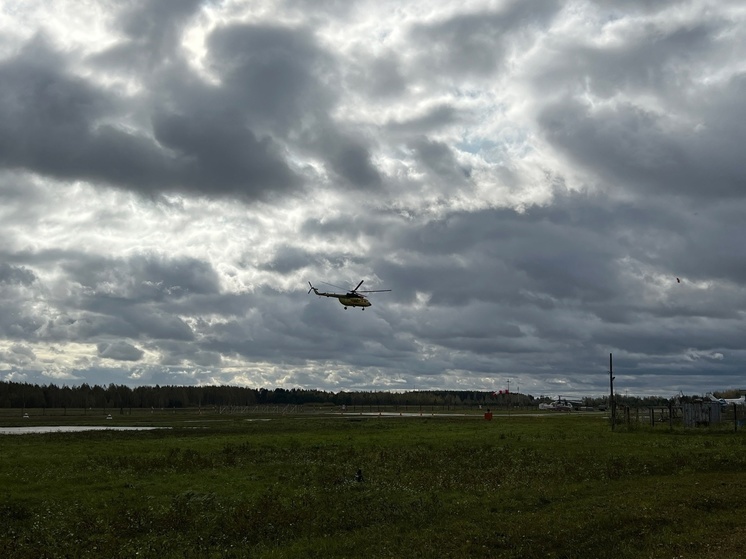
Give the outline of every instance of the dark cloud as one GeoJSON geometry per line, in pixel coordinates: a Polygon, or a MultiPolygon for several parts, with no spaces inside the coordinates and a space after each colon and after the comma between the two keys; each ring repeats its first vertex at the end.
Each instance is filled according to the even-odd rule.
{"type": "Polygon", "coordinates": [[[115,21],[115,28],[124,33],[125,40],[99,54],[97,58],[105,66],[116,62],[123,63],[127,67],[143,66],[147,68],[170,62],[178,53],[183,27],[194,14],[199,6],[206,3],[204,0],[132,0],[120,4],[121,10],[115,21]]]}
{"type": "Polygon", "coordinates": [[[413,140],[410,145],[422,166],[430,171],[433,176],[431,180],[436,181],[442,181],[449,184],[454,187],[466,180],[469,175],[469,170],[461,166],[457,161],[454,152],[449,146],[442,142],[438,142],[429,140],[425,137],[421,137],[413,140]]]}
{"type": "Polygon", "coordinates": [[[496,72],[502,65],[509,52],[508,37],[517,35],[524,31],[540,29],[548,24],[561,6],[555,1],[537,0],[522,2],[513,2],[497,10],[482,11],[464,14],[460,13],[437,23],[416,25],[412,30],[412,38],[420,47],[423,64],[430,70],[451,77],[488,76],[496,72]]]}
{"type": "Polygon", "coordinates": [[[278,193],[298,186],[298,177],[290,169],[279,148],[270,137],[258,138],[252,131],[244,114],[222,106],[218,95],[212,97],[215,108],[197,107],[182,103],[184,112],[158,110],[151,115],[155,143],[145,131],[134,131],[110,123],[115,112],[124,110],[125,100],[66,71],[63,59],[38,38],[26,47],[17,57],[0,63],[0,117],[5,123],[0,139],[0,164],[8,168],[20,168],[66,180],[80,179],[122,187],[146,194],[184,190],[198,195],[219,196],[230,195],[251,200],[278,193]]]}
{"type": "Polygon", "coordinates": [[[135,255],[126,259],[114,259],[103,257],[91,257],[84,254],[71,253],[63,264],[70,280],[83,286],[87,294],[94,295],[109,296],[113,294],[133,303],[171,299],[177,299],[197,294],[207,294],[219,292],[219,278],[210,264],[193,258],[183,257],[170,258],[159,254],[135,255]]]}
{"type": "Polygon", "coordinates": [[[241,116],[218,112],[213,113],[191,114],[162,114],[154,116],[153,129],[156,140],[163,146],[179,154],[181,161],[179,172],[182,186],[196,194],[234,195],[240,198],[245,196],[251,198],[258,197],[261,192],[274,193],[285,190],[298,184],[298,180],[282,157],[280,148],[269,138],[258,139],[242,120],[241,116]]]}
{"type": "Polygon", "coordinates": [[[0,117],[4,123],[0,140],[0,164],[12,168],[18,167],[37,168],[40,172],[55,174],[64,177],[74,176],[86,159],[93,161],[88,152],[92,145],[91,139],[96,120],[112,109],[112,105],[103,93],[84,81],[64,71],[65,62],[60,55],[53,52],[42,38],[38,37],[33,40],[15,57],[0,62],[0,117]]]}
{"type": "Polygon", "coordinates": [[[710,79],[711,67],[721,66],[729,56],[723,49],[721,36],[735,33],[737,25],[728,17],[714,15],[699,22],[653,23],[627,32],[630,40],[582,45],[568,41],[559,46],[557,54],[537,65],[533,79],[537,92],[554,91],[560,94],[540,101],[537,122],[546,139],[559,151],[583,169],[593,172],[607,188],[631,190],[643,195],[681,195],[702,199],[725,196],[740,197],[744,179],[743,168],[738,164],[737,147],[746,139],[743,128],[733,124],[746,112],[745,79],[741,72],[722,79],[710,79]]]}
{"type": "MultiPolygon", "coordinates": [[[[38,315],[38,310],[34,310],[35,298],[35,292],[39,286],[36,274],[24,266],[16,266],[0,261],[0,336],[13,340],[22,341],[35,338],[37,331],[43,326],[43,317],[38,315]]],[[[17,344],[13,347],[22,347],[17,344]]]]}
{"type": "Polygon", "coordinates": [[[331,84],[335,71],[333,61],[316,43],[315,39],[308,29],[260,25],[230,25],[216,29],[211,33],[208,43],[211,69],[221,78],[223,92],[230,104],[245,111],[251,123],[283,134],[292,129],[297,130],[326,121],[325,113],[331,109],[335,95],[331,84]]]}
{"type": "Polygon", "coordinates": [[[11,295],[4,290],[0,292],[4,300],[0,305],[2,312],[0,316],[0,333],[4,337],[10,340],[25,341],[36,339],[37,333],[44,324],[42,317],[39,316],[30,308],[32,303],[26,300],[21,301],[7,299],[11,295]]]}
{"type": "MultiPolygon", "coordinates": [[[[318,46],[315,38],[308,29],[255,25],[230,25],[214,30],[209,39],[211,67],[222,79],[223,87],[222,93],[231,105],[241,107],[251,125],[282,137],[290,135],[298,138],[298,149],[322,157],[331,170],[347,185],[362,188],[378,187],[381,182],[379,172],[373,164],[368,141],[356,130],[348,132],[344,127],[330,118],[338,93],[334,86],[340,80],[334,59],[318,46]]],[[[290,177],[282,177],[286,182],[290,177]]]]}
{"type": "Polygon", "coordinates": [[[332,170],[336,172],[339,178],[355,187],[368,188],[380,187],[382,181],[381,176],[372,161],[370,150],[364,143],[352,137],[330,132],[323,140],[328,152],[328,162],[332,170]]]}
{"type": "MultiPolygon", "coordinates": [[[[393,290],[392,297],[397,304],[413,305],[422,295],[424,307],[414,325],[401,315],[397,327],[412,331],[416,339],[451,348],[499,355],[526,354],[518,367],[531,367],[543,360],[564,374],[584,361],[594,361],[606,350],[621,349],[654,358],[660,351],[675,353],[691,346],[706,351],[731,353],[741,332],[724,323],[716,327],[714,321],[739,319],[727,306],[744,304],[743,289],[728,289],[717,281],[721,270],[704,268],[691,256],[700,252],[687,242],[688,222],[665,224],[680,215],[679,208],[650,205],[611,204],[605,199],[573,195],[557,199],[551,207],[535,208],[523,214],[498,211],[452,215],[421,230],[402,228],[396,244],[405,255],[395,267],[388,258],[376,263],[376,270],[393,290]],[[677,259],[699,267],[699,280],[718,285],[718,293],[701,287],[681,289],[670,269],[678,267],[677,259]],[[449,307],[456,316],[443,315],[449,307]],[[672,232],[671,226],[679,228],[679,234],[672,232]],[[705,328],[710,335],[699,335],[705,328]]],[[[715,246],[720,241],[704,238],[715,246]]],[[[732,234],[724,230],[723,240],[732,234]]]]}
{"type": "Polygon", "coordinates": [[[557,55],[546,60],[539,64],[533,79],[536,87],[543,91],[562,90],[577,92],[582,87],[588,95],[603,99],[607,99],[626,94],[648,94],[668,97],[667,107],[681,108],[683,100],[680,85],[683,80],[687,82],[700,79],[702,57],[719,59],[718,35],[729,32],[729,25],[724,21],[707,21],[694,25],[684,24],[680,26],[651,24],[629,31],[631,40],[610,42],[591,45],[568,42],[560,46],[557,55]]]}
{"type": "Polygon", "coordinates": [[[0,118],[5,124],[0,135],[0,165],[7,168],[21,168],[61,179],[101,181],[121,186],[147,190],[161,184],[168,188],[169,174],[173,173],[168,157],[143,135],[128,132],[100,121],[106,114],[116,110],[117,104],[108,93],[66,71],[64,61],[41,40],[37,39],[26,47],[18,56],[0,63],[0,118]]]}
{"type": "Polygon", "coordinates": [[[206,351],[200,348],[197,344],[189,342],[187,343],[168,340],[160,343],[156,346],[157,350],[161,352],[160,364],[166,366],[186,366],[211,367],[219,367],[223,361],[220,352],[206,351]]]}
{"type": "Polygon", "coordinates": [[[214,197],[231,196],[251,201],[289,193],[301,187],[300,177],[288,162],[287,145],[294,142],[298,150],[322,158],[345,187],[378,188],[382,179],[374,164],[369,141],[352,129],[348,130],[330,117],[337,95],[333,85],[339,81],[333,58],[319,47],[308,29],[242,24],[219,27],[208,36],[209,68],[221,79],[218,86],[205,84],[180,57],[168,58],[163,51],[178,52],[175,38],[194,6],[185,6],[161,37],[150,24],[137,32],[152,11],[162,20],[169,7],[138,2],[122,23],[128,34],[127,42],[90,59],[106,73],[112,73],[111,61],[144,52],[160,61],[159,68],[148,68],[146,84],[152,89],[143,95],[127,97],[76,75],[62,53],[38,36],[15,57],[0,63],[0,115],[5,124],[0,141],[0,164],[9,169],[20,168],[64,180],[83,180],[111,185],[146,194],[181,192],[214,197]],[[138,127],[128,121],[128,113],[137,115],[138,127]]]}
{"type": "MultiPolygon", "coordinates": [[[[595,111],[575,100],[566,100],[546,107],[539,116],[539,123],[549,141],[559,150],[587,169],[594,171],[607,184],[653,194],[679,193],[695,197],[740,196],[745,175],[742,168],[736,164],[734,145],[744,140],[742,131],[720,123],[705,127],[701,132],[689,130],[686,134],[670,127],[667,117],[628,103],[595,111]]],[[[742,114],[744,107],[734,107],[734,115],[742,114]]]]}
{"type": "Polygon", "coordinates": [[[0,283],[17,284],[28,286],[36,280],[35,274],[30,270],[24,267],[19,267],[13,266],[5,262],[0,262],[0,283]]]}
{"type": "MultiPolygon", "coordinates": [[[[57,262],[64,275],[51,290],[58,295],[49,294],[47,286],[39,286],[40,292],[18,295],[4,305],[3,329],[12,337],[27,335],[37,340],[60,341],[90,341],[106,337],[167,340],[194,340],[193,330],[180,318],[179,313],[190,314],[193,299],[217,295],[220,289],[216,273],[208,264],[194,259],[180,257],[171,259],[156,255],[134,256],[126,260],[117,260],[91,256],[81,253],[54,253],[24,258],[34,258],[39,262],[57,262]],[[53,310],[51,317],[39,312],[33,302],[35,296],[42,296],[53,310]]],[[[9,278],[16,278],[16,283],[30,286],[37,283],[33,274],[24,268],[6,266],[9,278]]]]}
{"type": "Polygon", "coordinates": [[[267,270],[271,270],[284,275],[307,267],[310,263],[314,263],[318,261],[307,250],[297,247],[284,245],[277,248],[271,260],[264,264],[262,268],[267,270]]]}
{"type": "Polygon", "coordinates": [[[107,343],[98,343],[97,346],[98,355],[101,357],[121,361],[137,361],[141,359],[145,352],[126,342],[118,341],[119,342],[107,343]]]}
{"type": "Polygon", "coordinates": [[[167,311],[135,304],[127,300],[98,297],[98,298],[89,297],[80,302],[63,301],[59,304],[74,305],[78,310],[73,312],[64,307],[67,318],[56,322],[48,321],[40,332],[39,338],[43,340],[56,341],[91,341],[104,337],[124,337],[133,339],[182,340],[194,340],[194,335],[191,329],[181,318],[167,311]]]}

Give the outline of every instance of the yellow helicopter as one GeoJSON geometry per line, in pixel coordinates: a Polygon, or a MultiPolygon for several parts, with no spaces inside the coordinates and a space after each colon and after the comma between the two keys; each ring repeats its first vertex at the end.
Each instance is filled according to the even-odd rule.
{"type": "MultiPolygon", "coordinates": [[[[372,305],[363,293],[370,293],[387,292],[391,291],[390,289],[376,290],[358,290],[363,283],[363,279],[355,288],[344,293],[331,293],[321,292],[308,281],[310,287],[308,294],[312,291],[319,296],[337,298],[346,311],[348,307],[362,307],[362,310],[372,305]]],[[[341,287],[330,284],[326,284],[341,289],[346,289],[341,287]]]]}

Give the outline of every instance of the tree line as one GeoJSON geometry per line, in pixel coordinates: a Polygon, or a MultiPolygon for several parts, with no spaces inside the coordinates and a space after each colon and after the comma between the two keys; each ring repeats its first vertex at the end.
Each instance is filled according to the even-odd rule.
{"type": "Polygon", "coordinates": [[[110,384],[106,386],[83,384],[75,386],[49,384],[45,385],[0,381],[0,408],[204,408],[224,406],[245,406],[271,404],[350,406],[402,405],[423,406],[455,406],[502,405],[525,406],[534,404],[533,396],[519,394],[495,393],[488,391],[452,391],[444,390],[397,392],[375,391],[349,391],[331,392],[313,389],[255,388],[225,385],[197,386],[160,385],[131,387],[124,385],[110,384]]]}
{"type": "MultiPolygon", "coordinates": [[[[373,391],[346,391],[334,392],[312,389],[256,388],[226,385],[193,386],[163,385],[129,387],[125,385],[110,384],[106,386],[83,384],[75,386],[49,384],[45,385],[0,381],[0,408],[157,408],[204,408],[228,406],[279,405],[378,406],[440,406],[531,407],[552,399],[544,396],[537,397],[518,393],[479,391],[427,390],[401,392],[373,391]]],[[[651,407],[667,405],[669,399],[658,397],[639,398],[616,395],[616,403],[637,407],[651,407]]],[[[595,407],[606,403],[607,397],[582,398],[582,406],[595,407]]],[[[681,395],[682,400],[692,398],[681,395]]]]}

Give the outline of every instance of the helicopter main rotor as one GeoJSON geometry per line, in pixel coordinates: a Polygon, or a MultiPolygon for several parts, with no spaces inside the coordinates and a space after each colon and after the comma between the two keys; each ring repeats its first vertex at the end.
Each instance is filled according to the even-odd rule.
{"type": "Polygon", "coordinates": [[[333,287],[343,290],[350,294],[369,293],[386,292],[390,292],[392,289],[372,290],[360,290],[359,287],[363,284],[365,280],[361,280],[354,289],[348,289],[344,287],[333,284],[326,282],[320,282],[333,287]]]}

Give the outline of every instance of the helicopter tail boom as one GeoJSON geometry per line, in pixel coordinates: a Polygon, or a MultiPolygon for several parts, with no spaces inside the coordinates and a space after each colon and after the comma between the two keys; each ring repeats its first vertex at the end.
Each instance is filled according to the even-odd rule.
{"type": "Polygon", "coordinates": [[[308,294],[310,294],[312,290],[317,296],[332,297],[338,298],[341,296],[340,295],[332,293],[320,292],[309,282],[310,290],[309,288],[308,294]]]}

